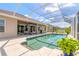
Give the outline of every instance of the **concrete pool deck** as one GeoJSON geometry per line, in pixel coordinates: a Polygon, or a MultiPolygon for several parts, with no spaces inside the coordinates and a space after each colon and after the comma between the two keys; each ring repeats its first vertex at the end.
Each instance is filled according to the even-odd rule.
{"type": "MultiPolygon", "coordinates": [[[[5,40],[1,40],[0,43],[0,56],[59,56],[63,55],[63,52],[60,50],[56,49],[52,49],[45,47],[43,47],[37,50],[31,50],[27,47],[25,47],[22,45],[20,44],[25,41],[26,41],[26,37],[28,36],[22,36],[24,37],[19,37],[5,40]]],[[[76,55],[79,56],[79,54],[76,55]]],[[[30,36],[29,35],[29,37],[30,37],[30,36]]]]}

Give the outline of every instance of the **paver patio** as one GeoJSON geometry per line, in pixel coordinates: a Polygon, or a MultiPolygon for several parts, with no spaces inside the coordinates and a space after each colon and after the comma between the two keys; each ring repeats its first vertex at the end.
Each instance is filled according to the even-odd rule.
{"type": "MultiPolygon", "coordinates": [[[[21,38],[19,37],[20,38],[15,38],[11,40],[6,40],[0,41],[0,55],[3,56],[62,56],[60,55],[64,53],[63,52],[57,49],[52,49],[45,47],[43,47],[37,50],[31,50],[26,47],[20,44],[25,41],[26,41],[26,36],[21,38]]],[[[76,56],[79,56],[79,54],[76,54],[76,56]]]]}

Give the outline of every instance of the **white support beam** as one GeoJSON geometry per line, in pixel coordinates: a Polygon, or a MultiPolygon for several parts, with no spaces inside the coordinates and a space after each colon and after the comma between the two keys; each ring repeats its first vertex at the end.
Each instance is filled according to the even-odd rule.
{"type": "Polygon", "coordinates": [[[38,35],[38,23],[36,26],[36,31],[38,35]]]}
{"type": "Polygon", "coordinates": [[[78,20],[78,15],[77,15],[74,20],[75,20],[74,26],[75,24],[74,28],[74,32],[75,34],[74,35],[77,40],[77,32],[78,20]]]}
{"type": "Polygon", "coordinates": [[[76,38],[77,40],[77,36],[78,28],[78,18],[79,16],[76,16],[76,38]]]}

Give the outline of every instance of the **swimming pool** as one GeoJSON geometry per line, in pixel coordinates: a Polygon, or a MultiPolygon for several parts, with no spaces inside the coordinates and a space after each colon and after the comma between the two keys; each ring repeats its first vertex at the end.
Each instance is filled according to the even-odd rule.
{"type": "Polygon", "coordinates": [[[49,34],[41,36],[40,36],[29,38],[27,38],[27,44],[31,49],[36,50],[41,48],[44,47],[53,48],[51,49],[56,48],[57,48],[56,42],[57,40],[65,37],[67,35],[59,34],[49,34]]]}

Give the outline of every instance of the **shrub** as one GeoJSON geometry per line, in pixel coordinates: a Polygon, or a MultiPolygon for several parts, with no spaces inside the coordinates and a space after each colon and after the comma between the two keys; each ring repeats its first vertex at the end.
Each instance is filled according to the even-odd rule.
{"type": "Polygon", "coordinates": [[[61,38],[63,39],[59,39],[57,42],[58,47],[60,47],[63,52],[69,55],[71,52],[73,53],[77,51],[78,49],[79,51],[79,41],[77,40],[72,39],[74,38],[61,38]]]}

